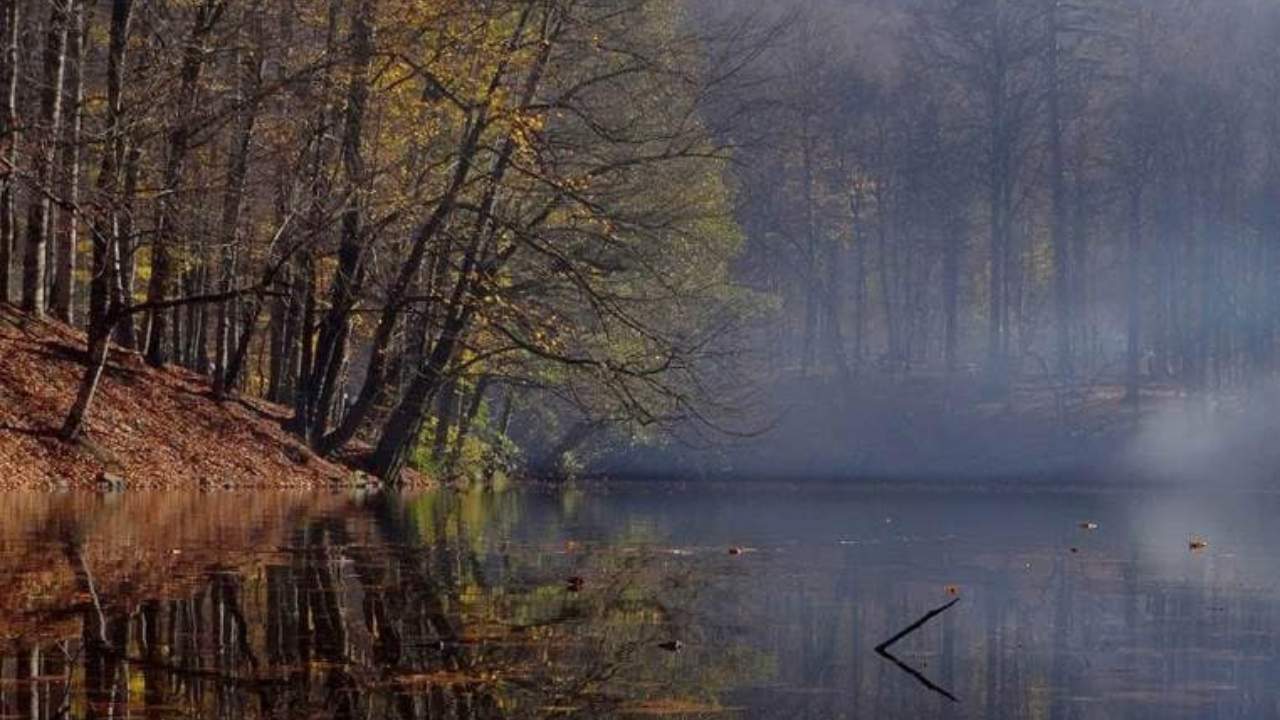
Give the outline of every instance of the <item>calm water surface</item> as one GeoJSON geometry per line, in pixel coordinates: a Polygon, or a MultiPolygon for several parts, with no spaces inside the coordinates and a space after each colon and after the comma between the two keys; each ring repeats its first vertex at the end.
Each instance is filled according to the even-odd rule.
{"type": "Polygon", "coordinates": [[[594,718],[693,717],[789,718],[1280,718],[1280,497],[1246,495],[1000,494],[745,487],[729,490],[627,485],[605,490],[416,495],[248,494],[3,495],[0,517],[0,713],[5,717],[278,718],[594,718]],[[891,648],[898,664],[875,653],[876,645],[958,596],[959,602],[891,648]],[[1208,540],[1207,548],[1191,550],[1192,536],[1208,540]]]}

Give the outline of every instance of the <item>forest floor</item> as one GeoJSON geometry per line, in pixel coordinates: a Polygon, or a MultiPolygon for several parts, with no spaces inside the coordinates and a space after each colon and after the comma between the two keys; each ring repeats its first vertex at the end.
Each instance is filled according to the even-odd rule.
{"type": "MultiPolygon", "coordinates": [[[[178,368],[155,369],[146,365],[138,354],[114,348],[90,415],[87,439],[70,445],[57,437],[64,415],[74,399],[86,353],[84,334],[52,321],[36,320],[0,303],[0,489],[31,488],[95,488],[106,475],[121,479],[129,489],[315,488],[365,485],[372,481],[358,470],[359,451],[336,462],[317,457],[282,427],[291,413],[285,408],[245,397],[218,402],[213,398],[207,378],[178,368]]],[[[425,484],[424,477],[406,478],[412,484],[425,484]]]]}

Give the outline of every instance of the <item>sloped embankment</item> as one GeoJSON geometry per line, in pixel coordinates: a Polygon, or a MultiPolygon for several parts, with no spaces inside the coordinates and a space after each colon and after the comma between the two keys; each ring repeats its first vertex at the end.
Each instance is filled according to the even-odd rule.
{"type": "Polygon", "coordinates": [[[247,398],[216,402],[205,378],[181,369],[151,369],[135,354],[114,349],[90,418],[88,440],[72,445],[56,437],[64,414],[73,401],[85,353],[85,335],[51,321],[32,319],[0,303],[0,488],[91,487],[104,472],[123,477],[129,488],[264,487],[323,487],[357,482],[355,467],[324,460],[307,451],[282,426],[289,413],[285,408],[247,398]]]}

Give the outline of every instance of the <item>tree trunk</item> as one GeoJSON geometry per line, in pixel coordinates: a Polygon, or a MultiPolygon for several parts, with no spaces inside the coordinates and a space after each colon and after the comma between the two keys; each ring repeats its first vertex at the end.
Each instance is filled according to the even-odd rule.
{"type": "Polygon", "coordinates": [[[299,350],[298,380],[296,385],[293,429],[309,443],[313,438],[311,391],[314,350],[316,307],[315,276],[315,259],[313,251],[306,251],[300,261],[300,270],[296,279],[301,289],[301,311],[296,338],[299,350]]]}
{"type": "Polygon", "coordinates": [[[108,55],[107,86],[107,117],[106,137],[109,144],[103,154],[97,182],[97,192],[102,200],[89,228],[93,242],[90,289],[89,329],[104,321],[112,303],[126,304],[132,301],[131,295],[125,295],[121,272],[121,224],[115,208],[120,166],[125,156],[125,136],[122,103],[128,43],[134,0],[113,0],[108,55]]]}
{"type": "MultiPolygon", "coordinates": [[[[71,442],[79,439],[84,433],[89,411],[108,360],[111,330],[106,317],[96,320],[89,332],[88,349],[88,363],[79,383],[76,398],[65,419],[60,434],[63,440],[71,442]]],[[[113,313],[108,312],[108,317],[113,313]]]]}
{"type": "MultiPolygon", "coordinates": [[[[261,86],[263,67],[261,41],[250,56],[242,60],[242,89],[239,98],[244,105],[231,152],[228,170],[228,185],[225,193],[221,219],[222,239],[220,245],[220,290],[227,293],[235,284],[235,264],[241,213],[248,174],[250,149],[258,114],[259,104],[255,99],[261,86]]],[[[219,363],[214,372],[214,395],[220,398],[234,385],[244,361],[243,352],[247,352],[247,339],[243,350],[230,340],[235,336],[229,321],[229,302],[218,304],[217,315],[217,356],[219,363]],[[228,350],[228,344],[235,344],[235,350],[228,350]]],[[[260,27],[262,20],[259,5],[250,14],[250,22],[255,28],[260,27]]],[[[255,324],[260,303],[256,304],[253,313],[255,324]]],[[[246,339],[251,337],[252,325],[243,334],[246,339]]]]}
{"type": "Polygon", "coordinates": [[[491,432],[494,444],[490,449],[489,459],[484,470],[483,479],[484,483],[491,484],[498,468],[495,464],[505,456],[504,444],[509,442],[508,435],[518,399],[513,385],[507,385],[503,395],[502,406],[491,432]]]}
{"type": "Polygon", "coordinates": [[[367,270],[368,240],[365,236],[364,219],[365,204],[364,193],[365,176],[363,150],[365,118],[369,94],[370,70],[374,51],[373,0],[361,0],[353,18],[350,40],[351,50],[351,73],[346,104],[342,146],[343,168],[347,184],[347,205],[342,214],[338,261],[331,284],[330,304],[321,326],[312,378],[311,419],[315,426],[309,434],[318,438],[325,432],[328,413],[337,394],[340,371],[345,361],[351,328],[351,314],[362,294],[367,270]]]}
{"type": "Polygon", "coordinates": [[[945,326],[944,353],[946,369],[949,374],[954,374],[958,368],[958,344],[959,334],[958,319],[959,297],[959,278],[961,239],[957,237],[947,237],[943,251],[943,282],[945,326]]]}
{"type": "MultiPolygon", "coordinates": [[[[192,126],[198,107],[198,86],[206,55],[205,41],[217,23],[225,7],[220,0],[204,0],[198,9],[183,57],[178,94],[178,116],[169,133],[168,148],[155,235],[152,246],[151,271],[147,299],[148,303],[162,303],[172,294],[174,281],[172,249],[177,225],[178,195],[181,191],[184,166],[190,149],[192,126]]],[[[162,366],[170,361],[169,317],[175,310],[162,309],[151,312],[145,357],[152,366],[162,366]]],[[[173,344],[172,353],[181,352],[178,344],[173,344]]]]}
{"type": "MultiPolygon", "coordinates": [[[[891,368],[895,368],[901,359],[898,355],[900,346],[898,319],[892,295],[893,276],[890,271],[889,256],[888,219],[882,216],[877,220],[877,269],[880,281],[880,297],[885,325],[886,335],[885,339],[886,345],[885,357],[889,360],[891,368]]],[[[876,204],[883,210],[887,199],[881,196],[876,204]]]]}
{"type": "Polygon", "coordinates": [[[298,280],[297,261],[290,263],[286,270],[285,280],[290,290],[284,301],[283,316],[283,328],[279,342],[279,355],[280,370],[276,396],[272,401],[283,404],[291,403],[298,383],[301,350],[300,344],[302,317],[302,299],[297,292],[298,280]]]}
{"type": "MultiPolygon", "coordinates": [[[[122,304],[132,304],[134,300],[136,268],[135,248],[135,220],[141,159],[141,148],[134,142],[124,154],[124,184],[121,205],[122,212],[118,215],[116,244],[120,258],[119,286],[122,304]]],[[[140,346],[136,322],[133,315],[122,319],[116,330],[116,340],[119,345],[130,350],[139,350],[140,346]]],[[[127,142],[122,138],[122,145],[127,142]]]]}
{"type": "Polygon", "coordinates": [[[15,245],[17,233],[16,200],[16,172],[18,161],[19,120],[17,110],[18,67],[20,31],[19,0],[0,0],[0,42],[4,43],[0,56],[0,166],[0,258],[0,303],[8,303],[11,299],[11,274],[13,270],[15,245]]]}
{"type": "MultiPolygon", "coordinates": [[[[191,368],[202,375],[211,376],[213,368],[213,361],[209,353],[210,346],[211,308],[206,304],[192,305],[191,321],[188,325],[189,341],[192,348],[192,359],[191,368]]],[[[217,291],[209,263],[202,261],[197,271],[198,284],[191,294],[203,294],[217,291]]],[[[175,344],[181,340],[181,323],[173,323],[175,344]]],[[[180,318],[180,314],[175,312],[173,317],[180,318]]]]}
{"type": "Polygon", "coordinates": [[[67,54],[69,69],[66,79],[66,125],[62,157],[64,198],[71,209],[59,214],[60,224],[56,242],[55,280],[52,306],[56,317],[68,325],[74,321],[75,275],[80,219],[75,209],[79,204],[80,176],[80,145],[83,113],[82,109],[84,92],[83,69],[86,37],[82,2],[70,0],[67,36],[67,54]]]}
{"type": "Polygon", "coordinates": [[[431,457],[432,461],[439,466],[444,460],[450,437],[456,419],[458,415],[458,408],[462,399],[457,378],[450,378],[443,386],[437,394],[436,424],[434,430],[431,457]]]}
{"type": "Polygon", "coordinates": [[[473,295],[480,280],[479,273],[482,258],[495,236],[489,226],[489,214],[498,186],[492,184],[488,189],[470,241],[464,253],[463,260],[446,309],[445,320],[425,366],[416,373],[410,387],[384,426],[374,456],[374,467],[385,481],[396,482],[414,444],[420,435],[428,407],[456,354],[462,346],[476,307],[473,295]]]}
{"type": "Polygon", "coordinates": [[[1053,280],[1055,311],[1055,339],[1058,373],[1064,382],[1069,382],[1074,375],[1070,320],[1071,314],[1069,234],[1068,229],[1068,201],[1066,189],[1065,164],[1063,142],[1064,122],[1062,104],[1060,55],[1059,0],[1047,0],[1049,11],[1049,47],[1047,53],[1048,97],[1049,173],[1051,209],[1050,233],[1053,256],[1053,280]]]}
{"type": "Polygon", "coordinates": [[[258,324],[263,304],[260,299],[255,299],[251,308],[247,314],[243,331],[238,335],[238,339],[231,352],[221,388],[217,392],[219,397],[223,397],[230,392],[234,392],[240,381],[254,334],[258,324]]]}
{"type": "MultiPolygon", "coordinates": [[[[433,241],[448,221],[471,172],[480,137],[488,122],[488,114],[482,111],[473,118],[460,143],[458,160],[449,186],[431,214],[414,235],[409,256],[389,291],[373,338],[369,365],[360,391],[350,411],[333,433],[323,438],[320,448],[324,453],[331,453],[343,447],[356,435],[371,409],[384,398],[388,370],[390,366],[389,347],[404,306],[403,300],[421,269],[433,241]]],[[[487,188],[478,213],[477,232],[483,232],[493,210],[497,192],[510,165],[515,148],[514,138],[506,137],[499,151],[489,175],[487,188]]],[[[550,41],[543,43],[543,48],[523,87],[520,103],[522,107],[532,102],[539,88],[553,45],[550,41]]],[[[519,42],[529,15],[527,9],[513,36],[511,48],[519,42]]],[[[505,62],[497,69],[490,86],[495,88],[505,71],[505,62]]]]}
{"type": "Polygon", "coordinates": [[[841,380],[846,383],[851,379],[851,371],[846,350],[843,328],[844,318],[844,257],[845,249],[842,243],[829,240],[824,246],[826,253],[826,279],[825,286],[826,308],[826,337],[828,352],[831,361],[841,380]]]}
{"type": "Polygon", "coordinates": [[[478,380],[471,394],[465,409],[460,416],[457,425],[456,437],[450,447],[449,454],[444,466],[447,475],[451,476],[457,473],[459,463],[472,427],[483,405],[485,396],[491,381],[490,376],[484,376],[478,380]]]}
{"type": "Polygon", "coordinates": [[[411,451],[420,436],[429,406],[445,376],[444,371],[452,361],[463,330],[469,322],[470,311],[460,311],[447,320],[425,364],[415,376],[413,381],[385,424],[381,433],[371,461],[373,471],[387,483],[397,483],[411,451]]]}
{"type": "MultiPolygon", "coordinates": [[[[476,150],[473,142],[464,146],[451,184],[431,215],[415,234],[408,259],[402,266],[386,298],[372,342],[369,365],[361,389],[351,410],[336,429],[321,441],[321,450],[326,453],[332,453],[342,448],[356,435],[369,412],[384,396],[387,371],[390,364],[389,349],[400,315],[404,308],[403,299],[421,266],[432,240],[448,220],[457,198],[469,174],[471,160],[476,150]]],[[[472,133],[468,133],[469,139],[474,140],[472,133]]]]}
{"type": "Polygon", "coordinates": [[[1126,310],[1127,314],[1126,381],[1126,400],[1136,408],[1139,404],[1140,386],[1140,375],[1139,371],[1141,350],[1141,305],[1140,274],[1142,219],[1142,185],[1136,181],[1132,181],[1129,193],[1129,222],[1126,261],[1126,310]]]}
{"type": "Polygon", "coordinates": [[[1008,376],[1008,262],[1012,199],[1012,150],[1010,139],[1008,99],[1009,70],[1005,53],[1008,41],[1003,8],[996,4],[991,31],[994,48],[994,58],[986,90],[990,107],[987,156],[989,168],[988,190],[989,220],[989,289],[988,304],[987,391],[1002,395],[1007,388],[1008,376]]]}
{"type": "MultiPolygon", "coordinates": [[[[327,206],[331,192],[329,165],[332,146],[329,140],[338,121],[338,103],[326,97],[326,101],[315,107],[308,147],[310,165],[307,186],[310,191],[307,218],[312,241],[299,260],[295,281],[302,292],[292,293],[300,313],[295,335],[298,351],[297,379],[293,395],[294,415],[289,427],[309,444],[317,438],[314,403],[316,395],[314,378],[318,305],[316,281],[317,256],[313,248],[328,231],[329,222],[327,206]]],[[[327,15],[326,52],[334,57],[338,51],[338,36],[343,0],[330,0],[327,15]]],[[[331,83],[331,69],[321,71],[320,82],[327,90],[331,83]]]]}
{"type": "Polygon", "coordinates": [[[1088,212],[1087,204],[1090,199],[1087,193],[1088,180],[1084,176],[1085,152],[1082,148],[1077,151],[1073,171],[1074,178],[1071,188],[1071,239],[1069,256],[1072,266],[1069,276],[1070,284],[1069,292],[1073,300],[1073,336],[1072,347],[1076,356],[1072,366],[1078,375],[1081,371],[1080,363],[1084,363],[1086,372],[1088,368],[1087,355],[1081,357],[1080,350],[1087,350],[1089,329],[1090,287],[1088,279],[1090,273],[1089,262],[1088,212]]]}
{"type": "Polygon", "coordinates": [[[867,309],[866,252],[866,236],[861,215],[861,198],[856,194],[861,191],[856,188],[850,202],[852,228],[854,248],[854,344],[853,359],[855,372],[861,371],[865,358],[865,345],[867,309]]]}
{"type": "Polygon", "coordinates": [[[46,310],[47,245],[53,208],[50,193],[54,190],[53,183],[61,121],[68,15],[66,3],[52,2],[46,33],[41,73],[39,141],[33,155],[33,173],[38,190],[33,195],[29,206],[26,243],[24,253],[22,306],[24,311],[41,316],[46,310]]]}
{"type": "Polygon", "coordinates": [[[989,249],[989,315],[987,359],[988,366],[987,371],[989,389],[997,390],[1005,385],[1007,369],[1005,352],[1006,344],[1007,282],[1006,278],[1007,260],[1007,222],[1004,190],[1003,183],[1007,180],[998,171],[993,178],[993,189],[991,193],[991,212],[989,249]]]}
{"type": "Polygon", "coordinates": [[[269,311],[267,350],[268,354],[267,365],[267,379],[266,398],[271,402],[280,403],[285,396],[286,375],[288,366],[287,321],[288,299],[278,298],[271,298],[269,311]]]}
{"type": "MultiPolygon", "coordinates": [[[[461,346],[474,310],[471,295],[475,287],[482,252],[493,236],[488,226],[499,185],[496,171],[491,177],[476,223],[445,313],[445,320],[426,363],[415,375],[408,389],[383,427],[372,460],[374,471],[387,482],[397,482],[411,450],[421,433],[427,409],[444,377],[444,372],[461,346]]],[[[542,53],[527,81],[525,97],[532,97],[552,47],[554,32],[546,35],[544,26],[542,53]]],[[[508,48],[513,51],[519,42],[533,6],[529,4],[523,13],[508,48]]],[[[497,169],[506,166],[503,157],[508,154],[505,147],[498,160],[497,169]]],[[[495,90],[502,75],[501,69],[495,76],[490,93],[495,90]]]]}
{"type": "MultiPolygon", "coordinates": [[[[293,375],[291,325],[294,294],[290,291],[286,296],[276,295],[269,299],[268,341],[266,347],[268,358],[266,397],[269,401],[282,404],[287,402],[291,392],[293,375]]],[[[278,170],[277,203],[278,222],[282,228],[280,242],[287,246],[294,241],[294,233],[286,227],[290,222],[290,207],[292,200],[292,183],[287,162],[282,162],[278,170]]],[[[289,262],[282,267],[281,287],[289,289],[293,287],[293,263],[289,262]]]]}
{"type": "Polygon", "coordinates": [[[91,275],[91,291],[88,340],[88,362],[79,385],[76,398],[64,421],[60,436],[69,441],[77,439],[84,433],[90,409],[108,359],[111,337],[118,321],[129,319],[123,312],[127,302],[120,283],[121,267],[118,220],[111,203],[118,185],[118,174],[124,151],[124,139],[121,104],[127,44],[134,0],[114,0],[113,4],[108,61],[108,147],[104,154],[98,181],[98,192],[109,201],[103,204],[109,209],[94,217],[89,227],[94,247],[91,275]]]}
{"type": "Polygon", "coordinates": [[[804,323],[801,352],[801,377],[808,378],[815,366],[819,315],[820,281],[818,270],[817,233],[813,193],[813,142],[806,118],[802,133],[802,152],[804,216],[805,227],[804,278],[805,303],[804,310],[804,323]]]}

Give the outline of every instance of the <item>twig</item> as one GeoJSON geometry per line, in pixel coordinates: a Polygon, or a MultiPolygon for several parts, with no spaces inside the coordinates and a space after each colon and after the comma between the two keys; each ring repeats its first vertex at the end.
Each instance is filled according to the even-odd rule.
{"type": "Polygon", "coordinates": [[[889,660],[929,689],[944,696],[953,702],[960,703],[959,699],[945,689],[938,686],[917,670],[886,651],[878,651],[881,656],[889,660]]]}
{"type": "Polygon", "coordinates": [[[946,604],[927,613],[918,620],[875,648],[876,653],[882,657],[892,662],[927,688],[943,696],[956,703],[960,702],[958,698],[948,691],[932,682],[920,672],[890,653],[888,648],[922,627],[935,617],[945,612],[959,602],[961,598],[956,598],[946,604]]]}
{"type": "Polygon", "coordinates": [[[960,598],[956,598],[946,604],[927,613],[917,621],[875,648],[876,652],[882,654],[886,652],[888,648],[926,624],[935,617],[948,610],[960,601],[960,598]]]}

